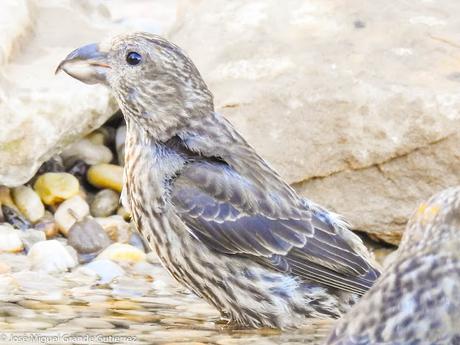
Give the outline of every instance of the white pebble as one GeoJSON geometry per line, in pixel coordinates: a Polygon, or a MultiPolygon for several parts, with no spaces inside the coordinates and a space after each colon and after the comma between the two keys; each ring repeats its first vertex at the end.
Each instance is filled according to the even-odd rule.
{"type": "Polygon", "coordinates": [[[125,274],[125,272],[119,265],[112,261],[107,259],[103,259],[99,260],[96,260],[84,266],[84,268],[90,270],[95,273],[99,276],[99,283],[103,284],[109,283],[114,279],[125,274]]]}
{"type": "Polygon", "coordinates": [[[12,189],[12,195],[15,203],[18,208],[23,215],[30,221],[34,223],[44,216],[45,212],[45,209],[40,197],[31,187],[25,186],[20,186],[12,189]]]}
{"type": "Polygon", "coordinates": [[[130,223],[126,222],[121,216],[117,215],[112,216],[103,218],[103,217],[94,218],[102,227],[104,230],[114,242],[127,243],[130,238],[130,223]]]}
{"type": "Polygon", "coordinates": [[[85,216],[89,215],[90,210],[88,204],[81,196],[77,195],[63,202],[58,208],[55,213],[55,220],[60,232],[67,236],[69,230],[76,221],[82,220],[85,216]]]}
{"type": "Polygon", "coordinates": [[[37,271],[54,272],[60,272],[65,271],[76,266],[78,262],[76,254],[72,255],[70,251],[64,247],[61,243],[56,240],[50,240],[46,241],[38,242],[33,245],[28,254],[32,264],[32,268],[37,271]]]}
{"type": "Polygon", "coordinates": [[[4,224],[0,224],[0,252],[5,253],[16,253],[22,251],[24,248],[21,239],[19,230],[15,230],[11,225],[7,223],[2,223],[4,224]]]}
{"type": "Polygon", "coordinates": [[[28,230],[20,232],[20,237],[26,250],[30,250],[30,249],[35,243],[46,240],[46,234],[42,231],[32,229],[28,229],[28,230]]]}
{"type": "Polygon", "coordinates": [[[112,161],[113,155],[110,149],[103,145],[93,143],[91,140],[86,139],[82,139],[64,150],[61,155],[64,159],[77,158],[82,160],[91,165],[102,163],[108,163],[112,161]]]}

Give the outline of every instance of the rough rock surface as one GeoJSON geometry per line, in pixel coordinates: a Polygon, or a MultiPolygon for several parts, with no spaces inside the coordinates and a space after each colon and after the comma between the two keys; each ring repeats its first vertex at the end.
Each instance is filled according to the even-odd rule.
{"type": "Polygon", "coordinates": [[[268,160],[284,178],[304,195],[344,215],[356,229],[368,232],[391,243],[398,243],[407,219],[418,202],[444,187],[460,183],[460,135],[460,89],[460,42],[458,38],[460,18],[452,14],[460,12],[460,3],[443,1],[442,6],[428,1],[414,6],[410,3],[396,2],[380,4],[355,0],[344,2],[289,0],[280,5],[277,0],[231,1],[221,0],[211,1],[190,0],[181,2],[178,20],[169,37],[184,48],[196,63],[214,94],[217,109],[226,115],[264,158],[268,160]]]}
{"type": "Polygon", "coordinates": [[[109,96],[109,91],[101,86],[86,86],[62,75],[55,76],[54,71],[58,63],[74,48],[86,43],[99,40],[114,30],[107,13],[103,6],[94,5],[88,1],[24,0],[0,1],[0,27],[2,34],[0,38],[0,125],[0,184],[12,186],[26,182],[33,174],[44,160],[84,134],[99,126],[116,110],[115,103],[109,96]]]}

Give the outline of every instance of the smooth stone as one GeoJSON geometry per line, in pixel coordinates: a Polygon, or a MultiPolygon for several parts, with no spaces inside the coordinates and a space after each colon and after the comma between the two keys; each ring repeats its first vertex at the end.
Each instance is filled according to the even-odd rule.
{"type": "Polygon", "coordinates": [[[87,173],[87,178],[89,182],[94,186],[100,188],[109,188],[121,193],[123,184],[123,168],[117,165],[111,164],[98,164],[90,167],[87,173]]]}
{"type": "Polygon", "coordinates": [[[46,329],[50,328],[54,326],[54,324],[44,321],[28,320],[27,320],[11,319],[8,318],[7,321],[12,329],[15,329],[23,331],[24,330],[38,330],[46,329]]]}
{"type": "Polygon", "coordinates": [[[116,130],[115,145],[117,154],[118,162],[121,166],[124,166],[125,154],[125,150],[126,130],[126,126],[121,126],[116,130]]]}
{"type": "Polygon", "coordinates": [[[18,289],[19,285],[15,279],[13,278],[11,274],[3,274],[5,275],[0,275],[0,300],[3,302],[7,302],[13,300],[18,297],[18,289]]]}
{"type": "Polygon", "coordinates": [[[115,297],[120,296],[126,297],[147,296],[152,289],[153,289],[151,283],[145,280],[141,279],[135,279],[131,277],[124,276],[120,276],[113,282],[110,285],[112,289],[112,295],[115,297]]]}
{"type": "Polygon", "coordinates": [[[120,195],[116,192],[110,189],[105,189],[98,192],[91,203],[90,208],[91,214],[96,217],[108,217],[116,212],[119,205],[120,195]]]}
{"type": "Polygon", "coordinates": [[[0,253],[14,253],[21,252],[24,248],[20,235],[21,232],[15,229],[8,223],[0,224],[0,253]]]}
{"type": "Polygon", "coordinates": [[[128,243],[139,249],[144,252],[150,251],[150,249],[143,239],[137,231],[133,231],[130,236],[128,243]]]}
{"type": "Polygon", "coordinates": [[[45,208],[41,200],[39,195],[30,187],[26,186],[20,186],[13,189],[12,192],[13,199],[16,205],[20,211],[29,221],[33,223],[37,222],[40,218],[44,216],[45,208]]]}
{"type": "Polygon", "coordinates": [[[61,154],[65,161],[73,161],[77,159],[82,160],[86,163],[90,165],[98,164],[103,163],[108,163],[112,161],[113,155],[110,149],[104,145],[96,144],[89,140],[84,138],[65,149],[61,154]]]}
{"type": "Polygon", "coordinates": [[[67,282],[72,283],[72,285],[83,286],[91,286],[98,281],[98,277],[96,273],[92,271],[87,269],[82,265],[81,265],[69,272],[64,275],[64,280],[67,282]]]}
{"type": "Polygon", "coordinates": [[[87,163],[82,160],[74,160],[69,166],[67,170],[68,173],[74,176],[79,180],[82,185],[84,185],[87,183],[86,176],[89,166],[87,163]]]}
{"type": "Polygon", "coordinates": [[[5,186],[0,186],[0,204],[8,206],[12,208],[16,208],[16,206],[11,196],[11,189],[5,186]]]}
{"type": "Polygon", "coordinates": [[[99,283],[103,284],[110,283],[114,279],[118,277],[123,276],[126,274],[122,267],[117,264],[111,260],[105,259],[99,259],[101,260],[96,260],[89,263],[82,267],[86,268],[84,269],[90,270],[96,274],[99,278],[99,283]]]}
{"type": "Polygon", "coordinates": [[[3,262],[0,261],[0,274],[10,273],[11,272],[11,268],[7,263],[3,262]]]}
{"type": "Polygon", "coordinates": [[[88,215],[90,211],[89,206],[85,200],[81,196],[77,195],[60,204],[55,213],[55,220],[61,233],[67,235],[69,230],[75,222],[81,220],[88,215]]]}
{"type": "Polygon", "coordinates": [[[25,255],[18,255],[14,253],[3,253],[5,254],[0,254],[0,261],[7,265],[11,268],[11,272],[17,272],[26,271],[30,270],[30,266],[31,266],[29,258],[25,255]]]}
{"type": "Polygon", "coordinates": [[[108,235],[97,221],[90,217],[85,217],[85,218],[73,224],[67,235],[68,239],[68,244],[74,248],[79,254],[84,254],[97,253],[109,246],[112,242],[108,235]]]}
{"type": "Polygon", "coordinates": [[[55,205],[78,194],[80,187],[78,179],[69,173],[61,172],[48,172],[38,177],[34,185],[34,188],[44,203],[48,205],[55,205]]]}
{"type": "Polygon", "coordinates": [[[105,142],[106,139],[104,135],[101,131],[97,130],[96,130],[86,136],[85,139],[89,140],[92,143],[96,145],[103,145],[107,144],[105,142]]]}
{"type": "Polygon", "coordinates": [[[108,329],[115,328],[115,326],[111,323],[97,318],[81,317],[69,321],[67,325],[80,326],[86,329],[108,329]]]}
{"type": "Polygon", "coordinates": [[[60,272],[65,271],[76,266],[78,262],[76,255],[72,255],[61,243],[55,240],[44,241],[35,243],[29,251],[28,256],[31,260],[33,270],[39,270],[49,272],[60,272]]]}
{"type": "MultiPolygon", "coordinates": [[[[24,294],[33,295],[33,294],[42,295],[44,294],[49,295],[56,295],[60,293],[65,285],[62,279],[53,276],[47,272],[43,271],[34,271],[28,270],[14,273],[12,275],[18,285],[24,294]]],[[[37,243],[36,245],[56,241],[51,239],[50,241],[46,241],[37,243]]]]}
{"type": "Polygon", "coordinates": [[[37,314],[35,311],[27,309],[18,305],[9,303],[0,305],[2,312],[7,318],[8,319],[13,320],[13,318],[18,318],[20,319],[29,318],[29,319],[37,316],[37,314]]]}
{"type": "Polygon", "coordinates": [[[14,228],[18,229],[25,230],[32,227],[32,225],[19,211],[16,207],[11,207],[6,205],[2,205],[2,211],[4,219],[7,223],[11,224],[14,228]]]}
{"type": "Polygon", "coordinates": [[[2,77],[0,81],[1,98],[0,117],[2,125],[0,139],[0,184],[15,186],[23,184],[31,178],[42,163],[73,142],[90,131],[101,126],[117,109],[116,103],[108,89],[101,85],[87,86],[82,83],[77,83],[63,73],[56,75],[52,72],[67,53],[85,42],[97,41],[117,28],[121,29],[120,25],[112,22],[103,3],[88,1],[81,2],[45,0],[41,1],[15,0],[0,2],[0,25],[2,34],[0,38],[0,54],[2,77]],[[40,50],[40,58],[36,55],[40,50]]]}
{"type": "Polygon", "coordinates": [[[119,207],[117,211],[117,215],[118,215],[122,216],[124,220],[129,221],[131,220],[131,213],[128,211],[122,206],[120,207],[119,207]]]}
{"type": "Polygon", "coordinates": [[[113,215],[113,216],[101,218],[102,217],[94,218],[102,227],[107,234],[108,234],[112,241],[122,243],[127,243],[131,236],[130,227],[132,226],[124,220],[121,216],[117,215],[113,215]]]}
{"type": "Polygon", "coordinates": [[[114,243],[108,247],[102,252],[98,255],[97,260],[104,259],[109,259],[118,262],[130,262],[135,263],[146,260],[146,254],[137,248],[128,244],[120,243],[114,243]]]}
{"type": "Polygon", "coordinates": [[[55,237],[59,232],[59,230],[54,218],[54,217],[49,211],[45,211],[45,215],[34,225],[34,229],[45,233],[47,239],[49,239],[55,237]]]}
{"type": "Polygon", "coordinates": [[[143,261],[136,263],[132,268],[131,272],[134,274],[141,275],[146,277],[150,279],[154,278],[154,272],[156,271],[156,267],[150,263],[146,261],[143,261]]]}
{"type": "Polygon", "coordinates": [[[26,251],[29,251],[34,244],[41,241],[45,241],[46,239],[46,234],[42,231],[32,229],[28,229],[28,230],[20,232],[19,234],[26,251]]]}

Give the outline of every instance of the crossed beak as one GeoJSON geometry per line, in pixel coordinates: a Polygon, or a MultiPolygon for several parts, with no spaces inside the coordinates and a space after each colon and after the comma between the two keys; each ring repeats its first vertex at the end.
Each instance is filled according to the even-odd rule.
{"type": "Polygon", "coordinates": [[[111,68],[107,60],[107,52],[101,51],[99,44],[88,44],[73,51],[60,63],[55,72],[58,73],[61,69],[71,76],[87,84],[94,84],[98,83],[103,84],[107,84],[107,73],[111,68]]]}

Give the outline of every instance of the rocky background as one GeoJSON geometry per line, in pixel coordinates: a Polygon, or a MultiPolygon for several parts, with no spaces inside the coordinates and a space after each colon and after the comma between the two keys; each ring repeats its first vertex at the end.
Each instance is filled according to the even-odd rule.
{"type": "Polygon", "coordinates": [[[276,170],[303,195],[344,215],[355,229],[392,244],[398,243],[406,222],[417,203],[440,189],[460,183],[460,41],[458,37],[460,4],[451,1],[406,3],[394,2],[382,5],[357,1],[288,0],[281,7],[276,0],[212,0],[154,1],[17,0],[0,2],[0,125],[0,178],[3,219],[2,231],[16,250],[29,249],[23,229],[45,232],[46,239],[62,234],[76,251],[74,258],[83,262],[119,241],[135,248],[141,245],[127,221],[128,216],[118,204],[124,133],[123,121],[107,89],[99,86],[88,87],[64,75],[54,75],[55,66],[70,51],[79,46],[123,31],[144,30],[165,35],[186,50],[198,66],[214,95],[217,110],[225,115],[276,170]],[[92,234],[90,248],[78,248],[88,228],[97,228],[101,236],[92,234]],[[123,236],[106,230],[110,227],[122,230],[123,236]],[[74,223],[78,224],[74,237],[68,237],[74,223]]]}
{"type": "MultiPolygon", "coordinates": [[[[87,86],[65,75],[53,75],[57,64],[74,48],[125,31],[141,30],[162,34],[184,48],[194,60],[215,96],[215,105],[291,185],[303,195],[345,216],[355,230],[368,233],[372,239],[397,246],[408,218],[419,202],[443,188],[460,183],[460,17],[460,3],[449,1],[384,2],[301,0],[276,1],[272,0],[6,0],[0,2],[0,276],[0,326],[3,332],[37,332],[104,335],[122,337],[99,343],[174,344],[282,344],[321,343],[332,324],[322,323],[286,333],[269,330],[224,332],[219,328],[217,311],[179,286],[167,275],[132,226],[128,212],[119,204],[124,156],[125,124],[108,90],[99,86],[87,86]]],[[[379,261],[395,248],[367,241],[379,261]]],[[[7,333],[0,333],[0,344],[8,343],[7,333]]]]}

